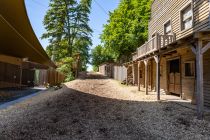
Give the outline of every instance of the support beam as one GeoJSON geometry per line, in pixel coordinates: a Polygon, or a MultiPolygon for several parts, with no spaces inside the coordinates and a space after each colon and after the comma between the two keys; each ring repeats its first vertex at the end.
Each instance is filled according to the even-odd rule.
{"type": "Polygon", "coordinates": [[[196,64],[197,80],[197,85],[196,83],[197,87],[196,97],[197,99],[197,107],[198,119],[202,119],[203,117],[204,106],[203,91],[203,61],[202,46],[202,41],[199,41],[198,43],[196,57],[196,64]]]}
{"type": "Polygon", "coordinates": [[[191,47],[192,51],[195,53],[196,57],[196,94],[197,110],[197,115],[198,119],[203,119],[204,115],[204,101],[203,84],[203,55],[209,48],[210,50],[210,41],[207,45],[203,47],[203,45],[202,40],[198,40],[198,42],[196,46],[196,50],[194,47],[191,47]]]}
{"type": "Polygon", "coordinates": [[[144,60],[145,68],[145,94],[148,95],[148,60],[144,60]]]}
{"type": "Polygon", "coordinates": [[[195,50],[194,46],[191,47],[192,52],[196,55],[196,48],[195,50]]]}
{"type": "Polygon", "coordinates": [[[205,46],[203,47],[201,52],[202,54],[205,53],[209,48],[210,50],[210,42],[205,46]]]}
{"type": "Polygon", "coordinates": [[[196,94],[197,110],[197,115],[198,119],[203,119],[204,111],[204,103],[203,86],[203,62],[202,45],[202,41],[200,40],[199,39],[198,44],[196,47],[196,76],[197,74],[196,79],[196,94]]]}
{"type": "Polygon", "coordinates": [[[160,100],[160,56],[158,55],[156,56],[154,56],[154,57],[156,64],[156,88],[157,96],[157,100],[160,100]]]}
{"type": "Polygon", "coordinates": [[[140,73],[141,61],[138,61],[138,91],[140,91],[140,73]]]}

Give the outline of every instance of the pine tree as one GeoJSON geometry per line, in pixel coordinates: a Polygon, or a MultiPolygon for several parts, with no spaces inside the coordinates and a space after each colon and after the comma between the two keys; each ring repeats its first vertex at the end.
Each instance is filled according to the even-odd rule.
{"type": "MultiPolygon", "coordinates": [[[[92,31],[88,24],[89,20],[89,16],[91,7],[91,0],[81,0],[79,3],[75,0],[50,0],[49,9],[46,14],[43,23],[45,27],[46,31],[42,36],[43,39],[47,39],[49,40],[49,44],[47,47],[47,52],[52,59],[62,67],[63,64],[68,60],[74,61],[74,60],[70,58],[74,57],[75,52],[76,53],[80,53],[81,55],[81,61],[82,67],[86,68],[86,65],[89,59],[89,47],[92,43],[91,36],[92,31]]],[[[69,65],[71,65],[70,63],[69,61],[69,65]]]]}

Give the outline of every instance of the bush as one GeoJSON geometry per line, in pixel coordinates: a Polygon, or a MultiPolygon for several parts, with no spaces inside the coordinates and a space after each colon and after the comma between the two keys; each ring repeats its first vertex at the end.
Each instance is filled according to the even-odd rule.
{"type": "Polygon", "coordinates": [[[65,82],[68,82],[74,80],[75,78],[72,72],[71,71],[66,75],[65,82]]]}

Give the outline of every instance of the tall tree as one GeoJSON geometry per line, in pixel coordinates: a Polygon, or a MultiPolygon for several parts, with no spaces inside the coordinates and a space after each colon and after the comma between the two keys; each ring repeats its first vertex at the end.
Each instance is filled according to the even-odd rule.
{"type": "Polygon", "coordinates": [[[92,31],[88,24],[91,5],[91,0],[80,0],[80,2],[77,2],[77,0],[50,0],[49,9],[46,14],[43,23],[47,32],[42,35],[43,40],[44,39],[49,39],[49,45],[47,48],[48,55],[56,62],[61,65],[65,62],[66,63],[64,59],[71,60],[73,59],[67,57],[74,57],[75,52],[76,53],[80,53],[81,55],[81,67],[85,68],[87,63],[89,59],[89,47],[92,43],[91,38],[92,31]]]}
{"type": "Polygon", "coordinates": [[[94,49],[93,48],[91,53],[92,55],[92,62],[91,62],[93,66],[95,71],[97,71],[100,64],[104,63],[105,62],[112,62],[114,61],[113,57],[114,58],[112,54],[108,52],[108,50],[104,47],[101,45],[96,46],[94,49]]]}
{"type": "Polygon", "coordinates": [[[113,53],[115,54],[115,58],[119,61],[123,62],[128,61],[131,54],[133,52],[137,49],[136,48],[143,44],[147,39],[148,26],[148,22],[150,17],[150,10],[151,0],[121,0],[121,1],[117,9],[112,13],[110,13],[110,16],[107,24],[105,26],[104,24],[104,29],[102,35],[101,34],[101,39],[105,46],[107,48],[113,53]]]}
{"type": "Polygon", "coordinates": [[[80,4],[77,7],[77,26],[78,24],[77,32],[76,36],[75,43],[76,48],[74,50],[75,52],[79,52],[81,56],[82,63],[83,69],[86,69],[86,64],[89,63],[89,56],[90,58],[89,51],[89,46],[92,45],[91,35],[92,31],[88,24],[89,20],[90,9],[91,5],[91,0],[80,0],[80,4]]]}

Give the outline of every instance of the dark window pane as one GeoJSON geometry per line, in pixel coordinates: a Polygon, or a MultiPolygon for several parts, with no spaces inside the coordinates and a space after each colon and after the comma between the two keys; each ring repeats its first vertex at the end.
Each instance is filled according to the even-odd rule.
{"type": "Polygon", "coordinates": [[[190,76],[188,77],[193,76],[195,75],[195,72],[194,63],[185,63],[185,76],[190,76]]]}

